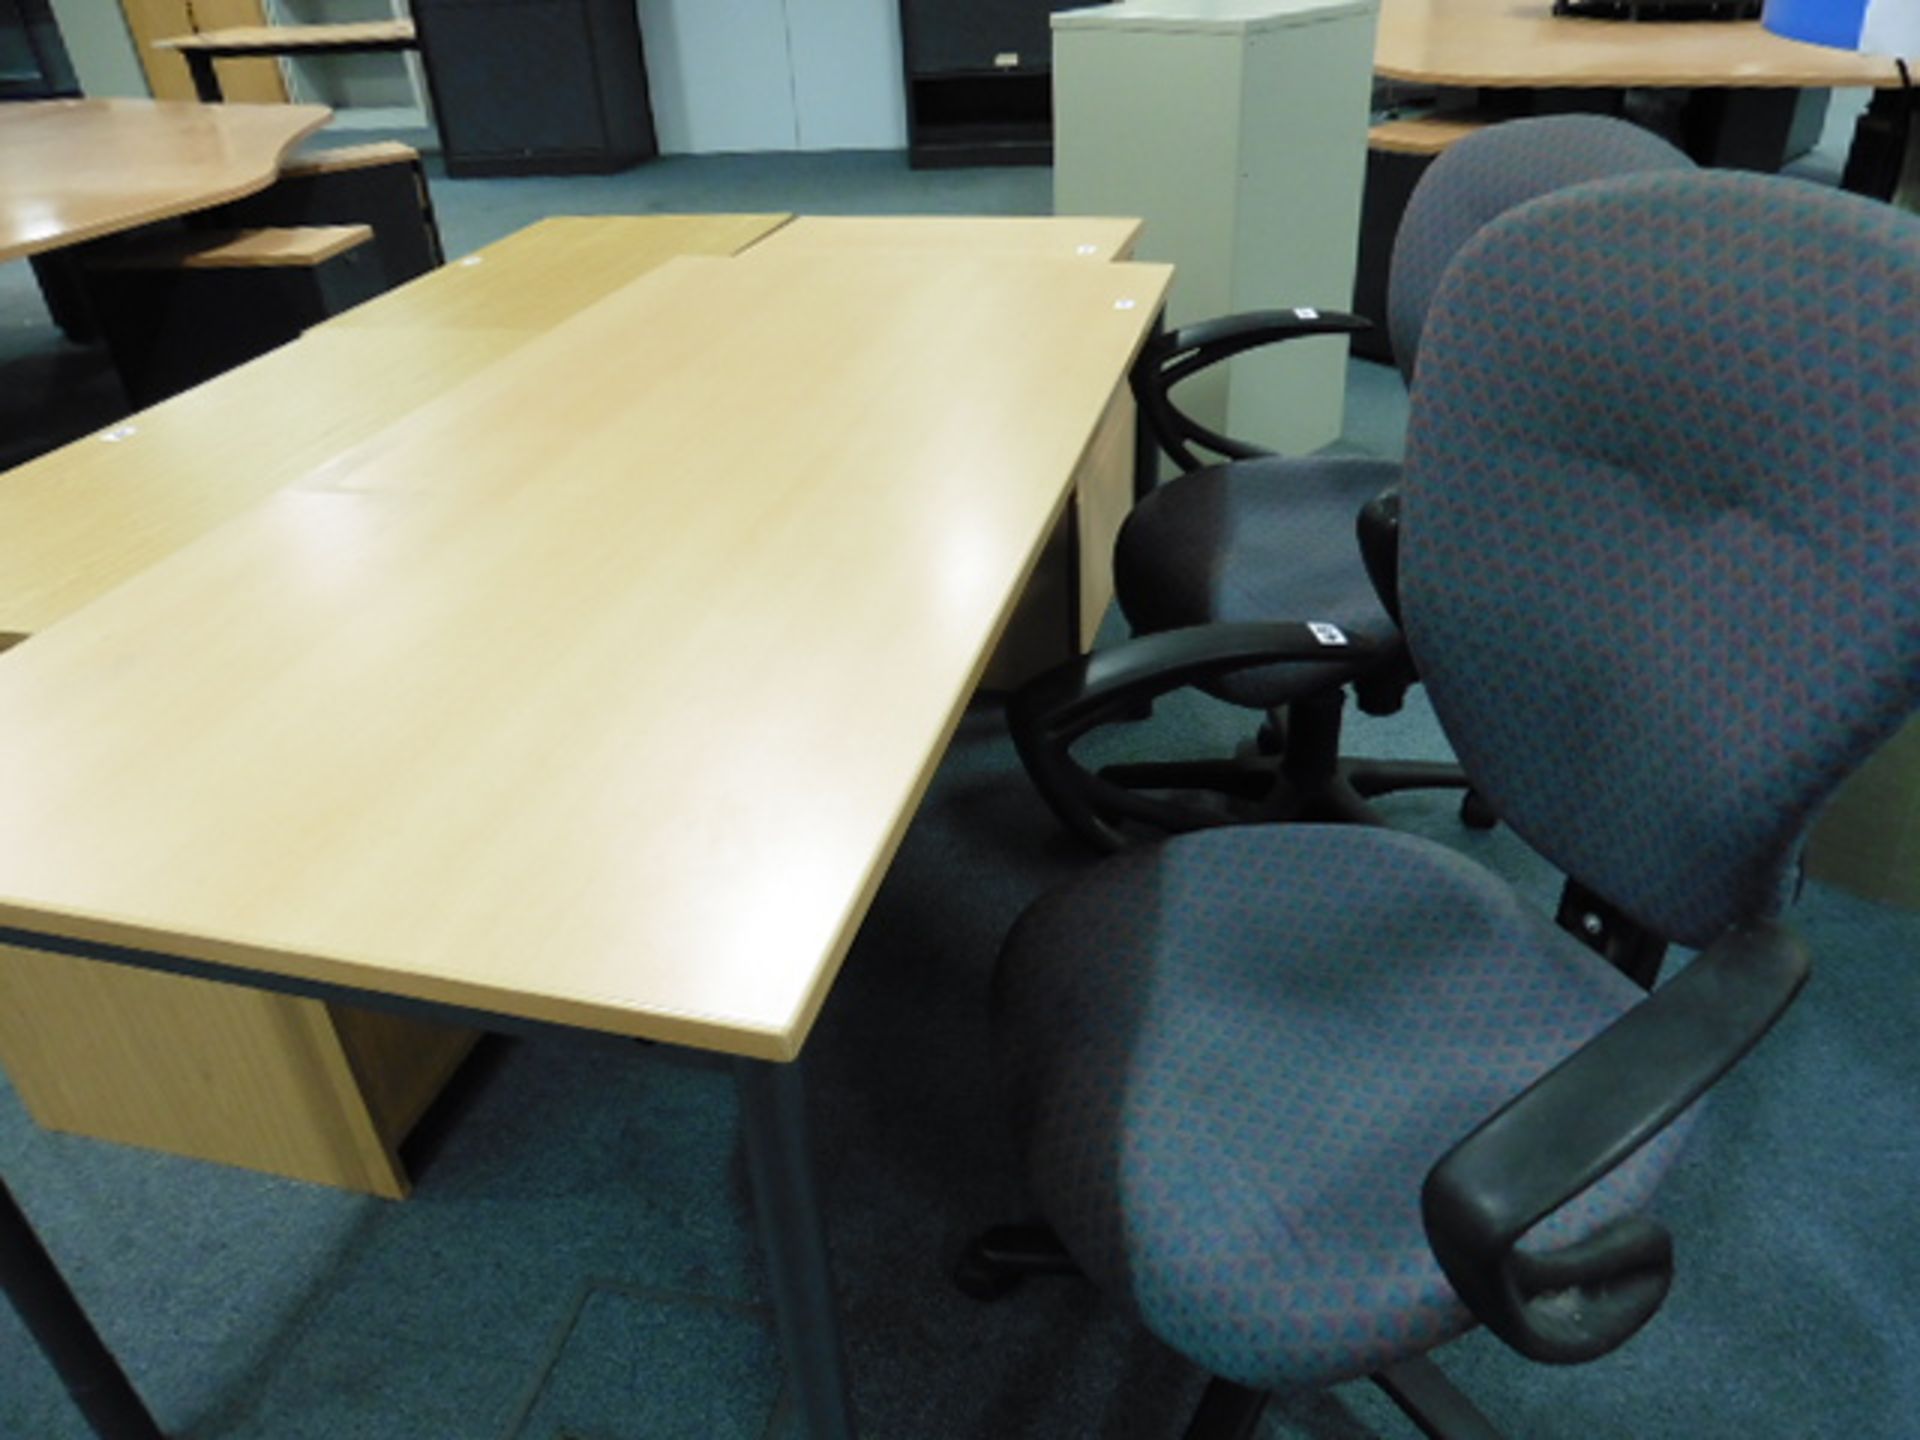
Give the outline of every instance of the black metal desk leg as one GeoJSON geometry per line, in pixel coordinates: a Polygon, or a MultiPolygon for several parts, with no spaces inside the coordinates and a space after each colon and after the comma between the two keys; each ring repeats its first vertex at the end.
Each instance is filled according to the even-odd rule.
{"type": "MultiPolygon", "coordinates": [[[[1143,407],[1136,410],[1134,453],[1133,498],[1137,504],[1157,485],[1161,463],[1161,453],[1143,407]]],[[[1150,345],[1166,332],[1166,315],[1164,307],[1156,316],[1144,345],[1150,345]]]]}
{"type": "Polygon", "coordinates": [[[1882,88],[1874,91],[1867,107],[1857,121],[1841,181],[1841,188],[1879,200],[1900,203],[1905,192],[1906,209],[1920,208],[1920,109],[1908,91],[1882,88]]]}
{"type": "Polygon", "coordinates": [[[804,1089],[798,1065],[742,1059],[736,1062],[736,1075],[758,1227],[767,1262],[784,1360],[809,1440],[853,1440],[855,1429],[840,1339],[837,1304],[823,1219],[814,1182],[806,1121],[804,1089]]]}
{"type": "Polygon", "coordinates": [[[165,1440],[162,1433],[91,1323],[3,1181],[0,1181],[0,1284],[56,1370],[76,1404],[101,1440],[165,1440]]]}
{"type": "Polygon", "coordinates": [[[220,103],[223,99],[222,87],[214,67],[214,56],[202,51],[184,51],[183,55],[199,100],[204,103],[220,103]]]}

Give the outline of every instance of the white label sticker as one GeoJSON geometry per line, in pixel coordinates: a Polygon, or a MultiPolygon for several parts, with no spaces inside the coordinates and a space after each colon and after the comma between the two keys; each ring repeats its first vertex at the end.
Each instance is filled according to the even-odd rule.
{"type": "Polygon", "coordinates": [[[1297,319],[1304,321],[1313,321],[1319,319],[1319,313],[1316,309],[1309,307],[1296,307],[1293,312],[1297,319]]]}
{"type": "Polygon", "coordinates": [[[1114,307],[1116,310],[1125,311],[1129,311],[1135,308],[1137,303],[1134,299],[1128,298],[1124,298],[1116,301],[1114,307]]]}
{"type": "Polygon", "coordinates": [[[463,266],[474,266],[482,263],[484,257],[477,255],[470,255],[457,262],[463,266]]]}
{"type": "Polygon", "coordinates": [[[129,424],[119,426],[101,433],[99,437],[102,441],[110,443],[117,443],[133,437],[137,432],[137,426],[129,424]]]}
{"type": "Polygon", "coordinates": [[[1076,246],[1076,254],[1083,256],[1090,256],[1098,253],[1098,246],[1094,244],[1084,243],[1076,246]]]}
{"type": "Polygon", "coordinates": [[[1018,68],[1020,64],[1020,56],[1018,52],[998,52],[994,57],[993,63],[995,68],[1004,69],[1018,68]]]}
{"type": "Polygon", "coordinates": [[[1349,643],[1343,631],[1333,624],[1322,622],[1309,622],[1308,627],[1313,636],[1323,645],[1332,646],[1343,646],[1349,643]]]}

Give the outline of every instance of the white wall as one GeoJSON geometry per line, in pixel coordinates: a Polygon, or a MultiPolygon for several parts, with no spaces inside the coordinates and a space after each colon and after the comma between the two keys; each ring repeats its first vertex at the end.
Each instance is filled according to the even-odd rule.
{"type": "Polygon", "coordinates": [[[636,0],[645,45],[655,124],[661,149],[668,153],[869,148],[900,149],[906,143],[897,0],[636,0]]]}
{"type": "Polygon", "coordinates": [[[801,150],[860,149],[903,149],[907,143],[898,0],[786,0],[801,150]]]}

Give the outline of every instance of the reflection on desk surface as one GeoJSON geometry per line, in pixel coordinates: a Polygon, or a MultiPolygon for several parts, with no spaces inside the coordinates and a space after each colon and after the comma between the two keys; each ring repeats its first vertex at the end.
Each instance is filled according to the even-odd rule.
{"type": "Polygon", "coordinates": [[[325,125],[332,111],[320,105],[226,105],[128,100],[61,100],[0,105],[0,261],[45,251],[222,203],[266,188],[277,175],[282,159],[300,140],[325,125]]]}

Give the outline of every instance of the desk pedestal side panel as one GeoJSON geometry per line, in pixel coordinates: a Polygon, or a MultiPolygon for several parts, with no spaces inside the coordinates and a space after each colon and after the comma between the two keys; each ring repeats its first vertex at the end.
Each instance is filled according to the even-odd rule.
{"type": "MultiPolygon", "coordinates": [[[[184,59],[175,52],[158,48],[154,41],[234,26],[259,26],[267,22],[260,0],[171,0],[121,0],[121,7],[140,62],[155,99],[193,101],[198,98],[184,59]]],[[[230,102],[285,104],[289,98],[278,63],[272,59],[226,59],[215,62],[224,98],[230,102]]]]}
{"type": "MultiPolygon", "coordinates": [[[[1062,215],[1135,215],[1145,221],[1138,258],[1177,266],[1167,320],[1171,327],[1241,310],[1297,306],[1344,309],[1351,303],[1366,151],[1374,15],[1365,5],[1274,0],[1271,16],[1218,21],[1193,4],[1193,20],[1137,16],[1127,3],[1054,16],[1055,213],[1062,215]]],[[[1184,386],[1181,396],[1199,418],[1240,437],[1294,454],[1337,439],[1342,429],[1346,348],[1342,339],[1306,340],[1240,358],[1184,386]]]]}
{"type": "Polygon", "coordinates": [[[398,1199],[409,1190],[396,1147],[478,1038],[472,1032],[185,977],[110,966],[0,946],[0,1060],[35,1122],[50,1129],[141,1146],[398,1199]]]}
{"type": "Polygon", "coordinates": [[[1118,530],[1134,498],[1136,407],[1124,381],[1116,390],[1091,439],[1074,478],[1071,500],[1045,547],[981,681],[982,689],[1009,692],[1048,668],[1090,650],[1113,593],[1112,556],[1118,530]]]}

